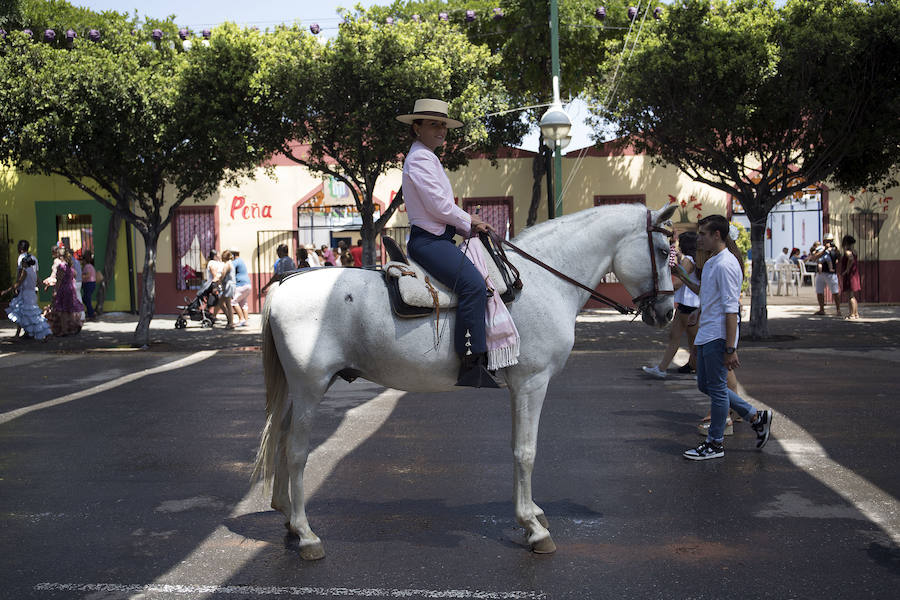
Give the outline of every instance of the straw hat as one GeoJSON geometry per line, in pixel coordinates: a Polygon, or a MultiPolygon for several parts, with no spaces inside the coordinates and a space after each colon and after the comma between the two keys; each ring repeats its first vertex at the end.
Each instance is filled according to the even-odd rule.
{"type": "Polygon", "coordinates": [[[448,117],[448,103],[441,100],[433,99],[418,99],[415,103],[413,113],[397,116],[396,119],[403,123],[412,124],[414,120],[421,119],[436,120],[444,122],[449,129],[463,127],[463,123],[454,119],[448,117]]]}
{"type": "Polygon", "coordinates": [[[834,234],[829,232],[830,233],[826,233],[824,237],[824,241],[832,241],[836,238],[834,238],[834,234]]]}

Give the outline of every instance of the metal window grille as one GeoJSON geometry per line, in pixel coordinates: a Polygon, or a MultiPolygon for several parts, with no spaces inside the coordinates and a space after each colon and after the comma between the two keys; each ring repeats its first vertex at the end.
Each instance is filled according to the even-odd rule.
{"type": "Polygon", "coordinates": [[[834,224],[840,226],[840,232],[835,232],[835,241],[839,246],[844,235],[850,234],[856,239],[855,250],[857,255],[861,289],[859,295],[860,300],[864,302],[880,302],[880,252],[879,235],[887,217],[884,213],[870,213],[852,212],[840,215],[834,224]]]}
{"type": "Polygon", "coordinates": [[[214,207],[182,207],[177,209],[173,223],[174,249],[175,258],[173,267],[176,275],[176,290],[199,289],[204,282],[208,252],[215,247],[217,237],[215,229],[214,207]]]}
{"type": "Polygon", "coordinates": [[[463,208],[471,214],[475,214],[494,228],[500,238],[507,239],[513,236],[512,207],[513,199],[509,197],[500,197],[498,198],[466,198],[463,202],[463,208]]]}
{"type": "Polygon", "coordinates": [[[296,253],[299,246],[299,232],[295,230],[257,230],[257,239],[256,268],[257,290],[262,290],[269,282],[274,274],[274,264],[278,260],[277,247],[282,244],[287,245],[291,259],[296,261],[296,253]]]}
{"type": "Polygon", "coordinates": [[[94,244],[92,223],[92,219],[91,215],[84,215],[66,214],[64,215],[57,215],[57,239],[74,252],[83,252],[89,250],[94,253],[94,244]]]}

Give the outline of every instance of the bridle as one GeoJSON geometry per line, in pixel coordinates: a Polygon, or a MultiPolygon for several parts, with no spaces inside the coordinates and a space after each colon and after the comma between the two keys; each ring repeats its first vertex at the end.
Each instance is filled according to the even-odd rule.
{"type": "MultiPolygon", "coordinates": [[[[646,218],[646,229],[652,269],[653,290],[643,293],[631,299],[637,308],[630,308],[600,293],[555,269],[508,241],[493,234],[494,241],[501,250],[502,259],[511,267],[515,269],[502,252],[502,245],[506,245],[522,256],[560,278],[588,292],[591,298],[608,306],[615,309],[622,314],[634,314],[636,318],[651,305],[658,295],[674,295],[674,290],[660,290],[658,284],[658,270],[652,237],[653,233],[662,233],[668,237],[673,235],[672,231],[653,225],[651,211],[647,209],[646,218]]],[[[516,270],[516,282],[520,288],[521,284],[518,278],[518,274],[516,270]]]]}
{"type": "Polygon", "coordinates": [[[645,293],[631,299],[638,308],[637,315],[642,312],[660,295],[673,295],[675,290],[660,290],[658,283],[658,270],[652,235],[656,232],[661,233],[670,238],[674,235],[672,231],[652,224],[651,213],[648,209],[646,216],[646,230],[651,261],[652,271],[653,290],[645,293]]]}

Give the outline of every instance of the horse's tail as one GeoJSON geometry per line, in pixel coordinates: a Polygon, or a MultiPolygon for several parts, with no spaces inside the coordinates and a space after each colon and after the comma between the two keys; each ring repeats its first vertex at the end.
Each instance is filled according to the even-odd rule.
{"type": "Polygon", "coordinates": [[[266,409],[267,419],[262,434],[259,448],[252,475],[253,479],[261,479],[268,483],[274,475],[279,443],[289,420],[288,416],[291,407],[288,402],[288,392],[287,379],[275,345],[274,338],[269,321],[272,299],[275,295],[275,289],[268,294],[262,313],[262,348],[264,375],[266,392],[266,409]]]}

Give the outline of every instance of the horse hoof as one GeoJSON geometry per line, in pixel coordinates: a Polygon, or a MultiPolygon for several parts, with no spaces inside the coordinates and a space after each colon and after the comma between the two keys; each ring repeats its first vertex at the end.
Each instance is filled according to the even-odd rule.
{"type": "Polygon", "coordinates": [[[302,559],[308,561],[319,560],[325,557],[324,547],[321,541],[317,541],[307,545],[302,545],[300,548],[300,555],[302,559]]]}
{"type": "Polygon", "coordinates": [[[549,536],[536,541],[531,544],[532,551],[537,554],[547,554],[554,553],[557,548],[551,537],[549,536]]]}
{"type": "Polygon", "coordinates": [[[546,516],[542,513],[536,516],[536,518],[541,525],[542,526],[546,529],[548,530],[550,529],[548,520],[547,520],[546,516]]]}

